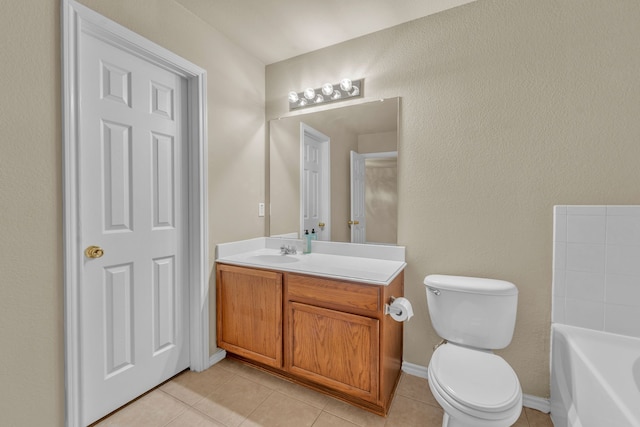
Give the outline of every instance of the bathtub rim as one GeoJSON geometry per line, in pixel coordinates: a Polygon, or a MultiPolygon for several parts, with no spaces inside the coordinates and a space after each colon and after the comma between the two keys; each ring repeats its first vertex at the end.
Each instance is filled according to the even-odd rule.
{"type": "MultiPolygon", "coordinates": [[[[554,377],[553,379],[554,367],[554,349],[557,339],[563,339],[579,359],[583,363],[590,369],[592,374],[606,390],[607,394],[619,404],[621,413],[628,419],[637,422],[636,424],[640,425],[640,414],[634,413],[631,408],[626,402],[628,400],[620,395],[619,388],[612,384],[610,379],[606,378],[600,369],[597,369],[595,361],[596,357],[590,357],[584,350],[579,341],[583,339],[598,341],[598,338],[605,342],[604,346],[611,341],[622,342],[626,345],[630,343],[637,344],[638,351],[637,354],[640,358],[640,338],[636,337],[559,323],[552,323],[551,327],[550,370],[550,382],[552,394],[550,397],[550,405],[552,409],[555,405],[553,395],[554,377]],[[561,338],[556,337],[557,334],[561,335],[561,338]]],[[[636,384],[637,392],[636,394],[640,395],[640,384],[636,384]]],[[[562,396],[558,396],[566,409],[566,402],[562,398],[562,396]]],[[[561,417],[567,417],[569,414],[562,414],[561,417]]],[[[634,380],[632,377],[630,380],[632,385],[634,380]]],[[[551,412],[552,420],[554,415],[552,410],[551,412]]],[[[561,395],[563,391],[559,390],[561,395]]]]}

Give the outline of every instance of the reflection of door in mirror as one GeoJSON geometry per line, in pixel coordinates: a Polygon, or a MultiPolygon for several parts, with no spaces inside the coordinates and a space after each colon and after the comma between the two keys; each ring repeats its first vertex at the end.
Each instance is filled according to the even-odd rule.
{"type": "Polygon", "coordinates": [[[300,171],[300,198],[301,204],[300,209],[301,217],[299,234],[302,238],[306,231],[310,232],[314,231],[318,240],[330,240],[330,199],[329,195],[330,189],[330,138],[317,130],[301,122],[300,127],[301,156],[300,171]]]}
{"type": "Polygon", "coordinates": [[[349,223],[351,230],[351,243],[397,244],[397,151],[391,152],[378,152],[362,154],[351,152],[351,219],[349,223]]]}

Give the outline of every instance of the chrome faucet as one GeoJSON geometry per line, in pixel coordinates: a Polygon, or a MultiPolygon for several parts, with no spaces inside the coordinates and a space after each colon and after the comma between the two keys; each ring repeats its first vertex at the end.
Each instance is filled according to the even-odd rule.
{"type": "Polygon", "coordinates": [[[288,246],[282,245],[280,248],[281,252],[279,252],[283,255],[292,254],[297,254],[297,251],[295,246],[294,245],[288,246]]]}

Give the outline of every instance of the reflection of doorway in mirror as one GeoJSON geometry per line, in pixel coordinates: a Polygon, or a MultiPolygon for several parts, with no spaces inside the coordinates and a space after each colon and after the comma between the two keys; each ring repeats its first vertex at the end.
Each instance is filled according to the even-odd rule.
{"type": "Polygon", "coordinates": [[[351,242],[356,243],[396,244],[397,240],[397,151],[360,154],[352,152],[351,157],[352,166],[351,181],[351,242]],[[357,168],[357,164],[363,165],[357,168]]]}
{"type": "Polygon", "coordinates": [[[397,238],[397,152],[388,157],[370,157],[365,160],[365,214],[368,220],[367,235],[367,242],[371,243],[396,244],[397,238]]]}
{"type": "Polygon", "coordinates": [[[301,122],[300,129],[301,158],[300,163],[300,236],[302,237],[307,229],[310,233],[314,230],[318,240],[330,240],[330,138],[317,130],[301,122]]]}

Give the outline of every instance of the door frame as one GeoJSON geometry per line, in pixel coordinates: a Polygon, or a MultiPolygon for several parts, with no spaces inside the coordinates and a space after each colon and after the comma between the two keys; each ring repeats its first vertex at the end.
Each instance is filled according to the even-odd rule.
{"type": "Polygon", "coordinates": [[[304,149],[306,138],[311,138],[320,143],[321,143],[323,160],[322,165],[322,189],[321,193],[322,205],[322,216],[325,223],[320,240],[331,240],[326,236],[331,236],[331,179],[330,172],[331,168],[330,147],[330,138],[318,130],[300,121],[300,181],[300,214],[299,237],[301,240],[304,235],[304,176],[303,172],[304,162],[304,149]]]}
{"type": "Polygon", "coordinates": [[[207,96],[206,71],[199,67],[73,0],[61,0],[62,84],[63,172],[63,239],[65,371],[65,426],[76,426],[80,424],[81,398],[79,287],[82,283],[82,250],[80,246],[79,159],[79,111],[78,44],[82,31],[87,32],[114,46],[153,64],[185,78],[187,82],[187,168],[186,174],[188,190],[187,203],[189,251],[187,268],[189,279],[189,339],[190,370],[201,371],[209,367],[209,319],[208,284],[209,268],[208,261],[207,142],[207,96]]]}

